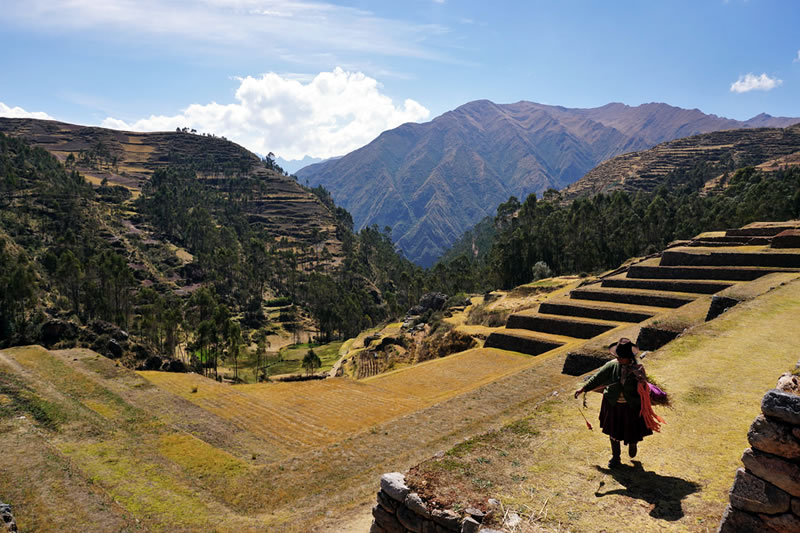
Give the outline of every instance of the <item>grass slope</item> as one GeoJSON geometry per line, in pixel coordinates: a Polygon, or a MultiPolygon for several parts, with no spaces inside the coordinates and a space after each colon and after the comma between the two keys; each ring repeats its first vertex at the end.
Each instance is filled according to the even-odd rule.
{"type": "Polygon", "coordinates": [[[600,433],[597,420],[601,396],[590,394],[587,414],[596,429],[589,433],[570,393],[580,385],[578,380],[559,388],[559,394],[540,405],[531,417],[519,420],[498,431],[478,436],[413,470],[409,477],[420,491],[452,507],[483,506],[490,496],[523,515],[523,524],[516,531],[671,531],[715,531],[743,451],[747,446],[746,431],[759,410],[761,396],[774,385],[778,376],[796,363],[800,332],[795,326],[800,306],[800,282],[794,281],[750,302],[743,303],[713,321],[698,326],[646,359],[647,371],[668,389],[676,408],[660,412],[668,420],[661,433],[645,439],[634,462],[623,453],[623,468],[612,471],[605,467],[610,455],[608,439],[600,433]]]}

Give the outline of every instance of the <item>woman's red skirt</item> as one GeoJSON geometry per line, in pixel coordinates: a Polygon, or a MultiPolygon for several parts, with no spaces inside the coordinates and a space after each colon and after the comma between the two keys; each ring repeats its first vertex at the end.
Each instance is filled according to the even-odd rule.
{"type": "Polygon", "coordinates": [[[639,406],[632,406],[627,403],[617,403],[611,406],[604,396],[603,396],[599,417],[602,432],[617,440],[623,441],[626,444],[642,441],[645,436],[652,435],[652,431],[647,427],[643,418],[639,413],[639,406]]]}

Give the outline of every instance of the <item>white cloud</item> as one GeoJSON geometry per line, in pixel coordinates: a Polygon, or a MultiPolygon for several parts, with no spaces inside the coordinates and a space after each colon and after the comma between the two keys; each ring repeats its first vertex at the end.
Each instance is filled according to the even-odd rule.
{"type": "Polygon", "coordinates": [[[405,20],[380,17],[369,11],[313,0],[102,0],[73,0],[56,2],[52,0],[27,0],[23,2],[7,2],[2,11],[3,22],[60,33],[79,32],[84,35],[101,34],[134,43],[137,49],[157,37],[159,50],[189,49],[204,55],[226,53],[242,54],[244,49],[255,56],[306,62],[322,49],[331,54],[356,51],[393,56],[447,60],[430,48],[428,39],[448,32],[448,28],[435,24],[420,24],[405,20]]]}
{"type": "Polygon", "coordinates": [[[10,107],[1,102],[0,103],[0,116],[11,118],[33,118],[38,119],[53,120],[53,118],[44,112],[29,112],[20,107],[10,107]]]}
{"type": "Polygon", "coordinates": [[[359,72],[348,72],[338,67],[331,72],[322,72],[307,83],[300,80],[269,73],[257,78],[249,76],[240,80],[240,85],[235,94],[236,102],[227,104],[193,104],[174,116],[152,116],[130,123],[111,117],[104,119],[102,126],[117,129],[140,131],[162,131],[173,130],[177,127],[188,127],[226,137],[258,153],[266,154],[270,151],[285,159],[299,159],[305,156],[324,158],[345,154],[371,141],[383,131],[404,123],[426,119],[430,112],[415,100],[407,99],[400,105],[395,105],[390,98],[381,92],[378,81],[359,72]]]}
{"type": "Polygon", "coordinates": [[[752,72],[739,77],[739,79],[731,85],[730,90],[731,92],[742,93],[758,90],[768,91],[781,85],[783,81],[777,78],[771,78],[764,73],[759,76],[755,76],[752,72]]]}
{"type": "Polygon", "coordinates": [[[800,60],[800,50],[798,50],[796,58],[792,61],[795,62],[799,62],[800,60]]]}

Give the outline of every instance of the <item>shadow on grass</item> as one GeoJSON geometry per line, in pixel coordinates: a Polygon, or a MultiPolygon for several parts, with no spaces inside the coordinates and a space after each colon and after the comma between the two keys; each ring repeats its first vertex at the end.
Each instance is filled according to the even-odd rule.
{"type": "Polygon", "coordinates": [[[648,502],[653,506],[649,514],[654,518],[670,521],[676,521],[684,516],[681,501],[687,496],[700,490],[701,486],[697,483],[677,477],[665,476],[643,469],[641,462],[633,460],[633,467],[624,464],[612,469],[596,466],[597,470],[614,478],[623,488],[600,492],[605,482],[601,482],[595,494],[596,498],[616,494],[622,495],[648,502]]]}

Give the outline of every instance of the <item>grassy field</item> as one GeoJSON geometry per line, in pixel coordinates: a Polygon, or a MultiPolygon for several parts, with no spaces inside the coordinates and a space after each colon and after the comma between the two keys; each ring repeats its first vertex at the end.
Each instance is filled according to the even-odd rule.
{"type": "Polygon", "coordinates": [[[0,480],[0,493],[14,504],[20,527],[27,531],[47,531],[56,524],[59,531],[80,531],[88,523],[99,524],[97,531],[150,530],[154,531],[201,530],[212,521],[219,531],[307,531],[324,526],[316,524],[331,506],[342,511],[370,500],[379,473],[400,463],[407,467],[492,421],[482,413],[501,410],[518,402],[500,387],[494,392],[474,393],[489,383],[538,364],[533,358],[495,350],[474,350],[369,380],[331,379],[326,381],[229,386],[193,374],[135,373],[87,350],[48,351],[38,347],[0,350],[0,423],[4,430],[0,441],[28,459],[21,464],[36,465],[37,475],[23,485],[24,469],[5,465],[0,480]],[[89,508],[97,517],[68,524],[51,509],[89,508]],[[473,404],[475,420],[463,415],[473,404]]]}
{"type": "Polygon", "coordinates": [[[580,403],[569,394],[580,386],[578,379],[539,406],[531,417],[515,421],[501,430],[480,435],[452,449],[444,457],[426,462],[409,476],[431,496],[456,508],[482,504],[491,497],[501,500],[504,509],[518,512],[529,525],[515,531],[596,531],[613,526],[613,531],[716,531],[742,451],[747,447],[746,431],[759,410],[761,396],[775,385],[778,376],[796,364],[800,333],[794,325],[800,312],[800,282],[793,282],[737,307],[713,321],[701,325],[644,360],[648,371],[664,385],[673,399],[674,410],[658,409],[667,421],[660,433],[645,439],[635,460],[630,460],[623,449],[623,467],[613,471],[605,467],[610,455],[608,439],[600,433],[597,417],[601,395],[590,395],[586,413],[595,429],[589,432],[578,410],[580,403]]]}
{"type": "Polygon", "coordinates": [[[280,361],[270,365],[268,368],[268,375],[291,374],[295,374],[306,373],[302,366],[302,361],[309,349],[312,349],[321,360],[321,367],[316,370],[316,372],[325,372],[330,370],[339,358],[339,351],[343,343],[342,341],[338,341],[323,345],[307,343],[287,346],[281,349],[279,353],[279,357],[280,361]]]}
{"type": "Polygon", "coordinates": [[[271,443],[279,457],[338,441],[392,419],[412,412],[470,390],[531,365],[532,358],[512,353],[489,349],[474,349],[449,357],[435,360],[364,380],[338,379],[292,383],[265,383],[232,387],[209,380],[198,375],[157,372],[138,372],[156,385],[246,429],[271,443]]]}

